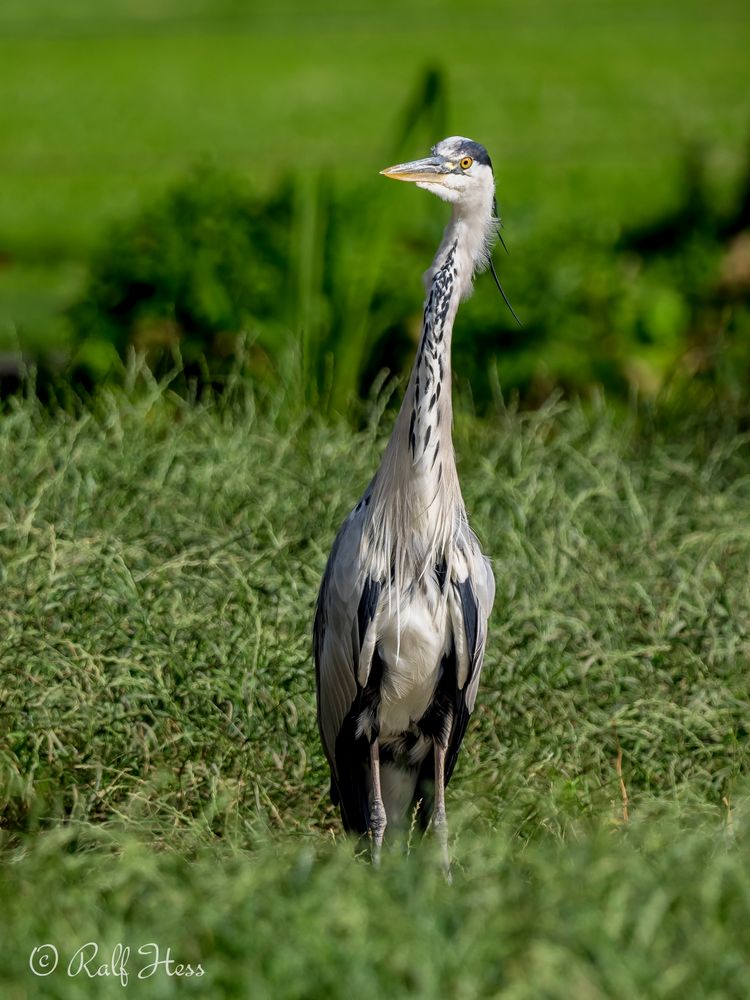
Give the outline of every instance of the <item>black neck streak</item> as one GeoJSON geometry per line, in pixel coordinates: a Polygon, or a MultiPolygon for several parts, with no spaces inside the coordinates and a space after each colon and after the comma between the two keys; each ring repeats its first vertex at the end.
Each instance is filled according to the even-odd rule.
{"type": "Polygon", "coordinates": [[[442,471],[439,426],[441,408],[439,404],[441,394],[449,390],[444,381],[450,378],[449,349],[446,326],[448,315],[458,276],[455,260],[457,241],[448,250],[446,259],[434,275],[425,307],[422,335],[415,365],[415,380],[414,397],[409,432],[409,446],[414,464],[424,464],[430,470],[436,469],[439,479],[442,471]]]}

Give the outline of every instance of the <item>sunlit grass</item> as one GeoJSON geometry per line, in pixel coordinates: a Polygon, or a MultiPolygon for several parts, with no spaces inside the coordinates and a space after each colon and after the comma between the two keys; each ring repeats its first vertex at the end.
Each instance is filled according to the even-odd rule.
{"type": "MultiPolygon", "coordinates": [[[[26,960],[34,942],[159,942],[206,966],[211,995],[326,996],[374,995],[541,996],[741,996],[749,981],[742,940],[747,924],[746,848],[748,665],[750,626],[749,445],[737,428],[698,422],[660,433],[635,419],[550,405],[532,416],[501,410],[484,423],[459,413],[456,442],[466,502],[485,548],[493,557],[498,588],[478,706],[448,796],[457,884],[447,889],[428,844],[389,854],[381,877],[353,859],[327,798],[326,770],[316,734],[310,629],[315,593],[333,533],[377,463],[388,428],[374,403],[357,433],[341,423],[328,427],[284,397],[259,400],[239,382],[220,401],[186,402],[162,387],[106,392],[76,413],[49,414],[32,401],[11,401],[0,423],[0,643],[3,725],[0,762],[9,929],[3,937],[2,968],[18,997],[30,988],[26,960]]],[[[53,996],[71,996],[84,982],[58,978],[53,996]]],[[[119,984],[103,983],[97,996],[114,995],[119,984]]],[[[165,980],[157,996],[178,988],[165,980]]]]}

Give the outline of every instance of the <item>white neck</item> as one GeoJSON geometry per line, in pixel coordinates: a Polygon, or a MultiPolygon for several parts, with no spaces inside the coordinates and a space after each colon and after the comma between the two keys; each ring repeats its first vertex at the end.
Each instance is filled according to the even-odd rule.
{"type": "Polygon", "coordinates": [[[459,300],[467,298],[471,293],[474,273],[485,269],[489,263],[492,241],[495,234],[496,221],[493,214],[493,195],[490,191],[482,192],[471,202],[463,202],[453,205],[451,218],[444,232],[442,240],[431,266],[424,274],[425,287],[428,296],[434,276],[444,262],[453,244],[457,244],[456,261],[460,283],[459,300]]]}
{"type": "Polygon", "coordinates": [[[432,264],[425,277],[427,291],[421,336],[411,375],[393,432],[371,487],[370,522],[374,552],[387,552],[403,572],[409,563],[412,570],[420,572],[430,563],[449,556],[456,525],[465,515],[452,445],[451,346],[453,325],[459,302],[470,293],[474,271],[486,263],[488,232],[492,225],[492,212],[487,212],[488,225],[478,224],[475,216],[456,205],[432,264]]]}

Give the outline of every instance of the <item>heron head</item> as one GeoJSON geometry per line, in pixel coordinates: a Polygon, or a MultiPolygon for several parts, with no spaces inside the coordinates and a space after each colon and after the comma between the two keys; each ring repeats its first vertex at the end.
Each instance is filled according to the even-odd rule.
{"type": "MultiPolygon", "coordinates": [[[[392,166],[381,171],[384,176],[398,180],[412,182],[454,205],[453,220],[461,220],[470,243],[469,252],[472,263],[472,272],[489,267],[499,291],[516,321],[521,324],[500,283],[491,255],[493,241],[499,230],[494,175],[490,158],[484,146],[465,137],[454,136],[445,139],[434,146],[429,157],[392,166]]],[[[427,272],[426,279],[430,279],[437,265],[433,261],[433,267],[427,272]]],[[[445,247],[450,225],[435,261],[445,247]]],[[[467,284],[467,290],[471,285],[471,275],[467,284]]]]}
{"type": "Polygon", "coordinates": [[[494,176],[489,155],[483,145],[464,137],[453,136],[443,140],[433,147],[429,157],[396,165],[380,171],[383,175],[397,180],[413,182],[419,187],[432,192],[445,201],[472,208],[482,206],[491,211],[494,199],[494,176]]]}

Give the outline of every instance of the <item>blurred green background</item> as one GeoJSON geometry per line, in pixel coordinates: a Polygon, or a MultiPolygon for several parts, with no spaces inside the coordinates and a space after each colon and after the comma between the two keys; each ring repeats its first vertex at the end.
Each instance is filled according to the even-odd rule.
{"type": "Polygon", "coordinates": [[[709,400],[742,397],[750,374],[750,58],[750,7],[738,0],[463,2],[260,4],[235,0],[4,1],[0,14],[0,361],[5,386],[12,386],[24,358],[38,364],[41,378],[67,373],[85,385],[116,375],[130,344],[145,351],[154,365],[173,364],[174,348],[202,379],[219,377],[241,343],[244,362],[258,379],[282,380],[322,409],[343,410],[355,395],[367,395],[380,370],[402,370],[418,333],[422,274],[434,251],[447,210],[424,193],[384,182],[377,171],[400,155],[418,156],[445,134],[465,134],[486,144],[493,158],[509,256],[495,252],[506,290],[525,326],[518,330],[489,280],[481,279],[456,329],[456,371],[480,408],[502,387],[534,404],[556,387],[585,394],[601,384],[614,396],[696,393],[709,400]]]}
{"type": "Polygon", "coordinates": [[[237,0],[2,0],[0,19],[0,887],[7,915],[0,938],[0,997],[122,997],[118,978],[32,977],[31,950],[49,941],[66,959],[85,941],[133,946],[156,940],[180,961],[205,963],[203,981],[159,975],[137,995],[268,998],[498,997],[516,1000],[750,997],[748,662],[750,658],[750,58],[750,6],[745,0],[397,2],[257,5],[237,0]],[[455,334],[456,444],[463,495],[498,582],[480,694],[448,798],[455,885],[446,885],[427,840],[388,852],[377,878],[342,835],[316,730],[310,631],[318,584],[335,531],[378,465],[400,393],[382,372],[404,373],[419,333],[423,284],[448,208],[421,190],[386,182],[377,171],[455,132],[482,141],[492,154],[509,257],[499,247],[495,263],[523,326],[519,330],[487,275],[459,313],[455,334]],[[31,365],[39,394],[13,395],[31,365]]]}

